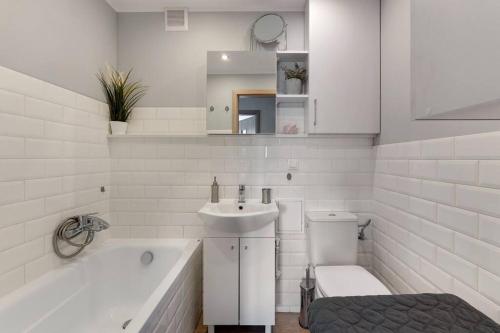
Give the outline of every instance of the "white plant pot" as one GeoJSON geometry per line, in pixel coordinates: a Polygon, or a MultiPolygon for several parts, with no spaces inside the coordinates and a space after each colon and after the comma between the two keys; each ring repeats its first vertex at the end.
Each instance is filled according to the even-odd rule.
{"type": "Polygon", "coordinates": [[[293,79],[289,79],[285,80],[286,88],[286,94],[302,94],[302,82],[301,80],[296,78],[291,78],[293,79]]]}
{"type": "Polygon", "coordinates": [[[110,121],[111,129],[111,133],[114,135],[122,135],[126,134],[128,124],[127,122],[117,121],[110,121]]]}

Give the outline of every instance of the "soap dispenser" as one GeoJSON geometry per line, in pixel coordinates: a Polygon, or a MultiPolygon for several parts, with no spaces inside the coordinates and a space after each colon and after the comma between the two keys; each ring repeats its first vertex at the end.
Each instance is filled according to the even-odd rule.
{"type": "Polygon", "coordinates": [[[211,186],[211,203],[218,203],[219,201],[219,186],[217,182],[216,177],[214,177],[214,180],[211,186]]]}

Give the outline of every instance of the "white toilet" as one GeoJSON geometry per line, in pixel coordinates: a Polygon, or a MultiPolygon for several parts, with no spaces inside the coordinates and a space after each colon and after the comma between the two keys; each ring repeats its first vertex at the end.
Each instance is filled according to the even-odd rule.
{"type": "Polygon", "coordinates": [[[392,293],[376,278],[364,268],[356,265],[357,257],[358,231],[358,217],[348,212],[308,212],[306,216],[308,229],[308,243],[310,263],[313,265],[316,278],[316,297],[354,296],[373,295],[388,295],[392,293]]]}

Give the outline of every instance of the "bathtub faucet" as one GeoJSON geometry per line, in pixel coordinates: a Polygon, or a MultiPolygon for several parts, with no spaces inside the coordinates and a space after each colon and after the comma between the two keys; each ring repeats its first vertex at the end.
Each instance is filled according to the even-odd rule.
{"type": "Polygon", "coordinates": [[[99,232],[108,228],[109,228],[109,223],[100,218],[94,215],[98,213],[90,213],[92,214],[81,215],[73,217],[67,220],[68,223],[66,228],[64,228],[62,236],[66,239],[71,239],[76,237],[84,232],[99,232]]]}
{"type": "Polygon", "coordinates": [[[92,213],[94,214],[90,214],[81,216],[82,220],[82,227],[83,231],[87,230],[91,230],[95,232],[99,232],[103,230],[105,230],[109,228],[109,223],[102,219],[94,215],[97,213],[92,213]]]}
{"type": "Polygon", "coordinates": [[[90,214],[82,215],[71,217],[60,224],[56,229],[53,236],[53,247],[56,254],[60,257],[66,259],[74,257],[78,254],[88,245],[93,241],[95,232],[99,232],[109,228],[109,223],[95,215],[98,213],[94,213],[90,214]],[[74,252],[67,254],[62,252],[59,246],[59,242],[63,242],[69,245],[77,248],[74,252]],[[83,234],[83,237],[77,237],[83,234]]]}

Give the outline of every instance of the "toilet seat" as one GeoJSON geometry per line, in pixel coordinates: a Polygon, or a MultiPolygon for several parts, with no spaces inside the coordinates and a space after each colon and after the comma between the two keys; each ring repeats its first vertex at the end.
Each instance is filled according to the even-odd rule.
{"type": "Polygon", "coordinates": [[[353,265],[351,266],[317,266],[315,269],[316,285],[318,296],[325,297],[348,296],[381,295],[390,295],[391,293],[381,282],[365,269],[363,267],[353,265]]]}

